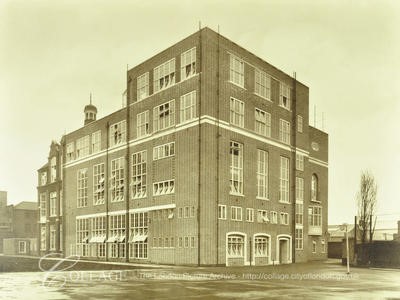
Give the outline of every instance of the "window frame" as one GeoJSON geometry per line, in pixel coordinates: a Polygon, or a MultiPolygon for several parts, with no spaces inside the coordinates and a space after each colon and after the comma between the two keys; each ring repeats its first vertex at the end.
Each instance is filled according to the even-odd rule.
{"type": "Polygon", "coordinates": [[[230,124],[241,128],[244,128],[245,104],[243,101],[242,101],[233,97],[230,97],[230,124]]]}

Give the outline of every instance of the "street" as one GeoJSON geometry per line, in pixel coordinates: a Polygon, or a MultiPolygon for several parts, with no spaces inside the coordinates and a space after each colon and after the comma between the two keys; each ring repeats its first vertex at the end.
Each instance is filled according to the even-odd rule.
{"type": "Polygon", "coordinates": [[[339,264],[338,260],[329,260],[325,262],[317,262],[302,264],[261,267],[242,267],[232,268],[212,267],[202,268],[188,267],[153,269],[119,270],[103,271],[85,271],[4,273],[0,274],[0,299],[141,299],[288,299],[293,298],[318,299],[335,299],[339,298],[360,299],[400,299],[400,270],[384,269],[351,268],[351,275],[346,275],[346,267],[339,264]]]}

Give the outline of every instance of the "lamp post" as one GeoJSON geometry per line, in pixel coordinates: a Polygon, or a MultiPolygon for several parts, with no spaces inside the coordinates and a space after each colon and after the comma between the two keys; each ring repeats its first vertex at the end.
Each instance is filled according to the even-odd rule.
{"type": "Polygon", "coordinates": [[[350,274],[349,257],[349,250],[348,233],[348,225],[349,224],[345,223],[340,226],[341,231],[342,230],[345,230],[346,232],[346,249],[347,255],[346,253],[347,257],[346,259],[347,263],[347,274],[350,274]]]}

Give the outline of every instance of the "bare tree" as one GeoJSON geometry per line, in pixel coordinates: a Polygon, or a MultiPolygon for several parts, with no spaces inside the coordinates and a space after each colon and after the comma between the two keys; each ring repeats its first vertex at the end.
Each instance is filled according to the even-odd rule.
{"type": "Polygon", "coordinates": [[[377,185],[373,176],[367,171],[363,171],[361,175],[360,186],[360,190],[357,195],[358,203],[358,211],[359,227],[361,238],[361,243],[365,244],[368,238],[368,232],[369,234],[369,240],[372,241],[373,234],[375,229],[375,224],[372,224],[372,220],[375,213],[377,201],[377,185]]]}

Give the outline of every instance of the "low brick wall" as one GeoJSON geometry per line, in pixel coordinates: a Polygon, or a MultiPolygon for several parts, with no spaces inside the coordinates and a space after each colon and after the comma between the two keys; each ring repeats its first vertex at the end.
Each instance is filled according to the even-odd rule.
{"type": "Polygon", "coordinates": [[[362,244],[357,245],[357,265],[367,265],[379,267],[391,267],[400,268],[400,242],[396,241],[376,241],[370,244],[360,245],[362,244]]]}
{"type": "Polygon", "coordinates": [[[228,266],[243,266],[244,264],[244,258],[228,258],[228,266]]]}

